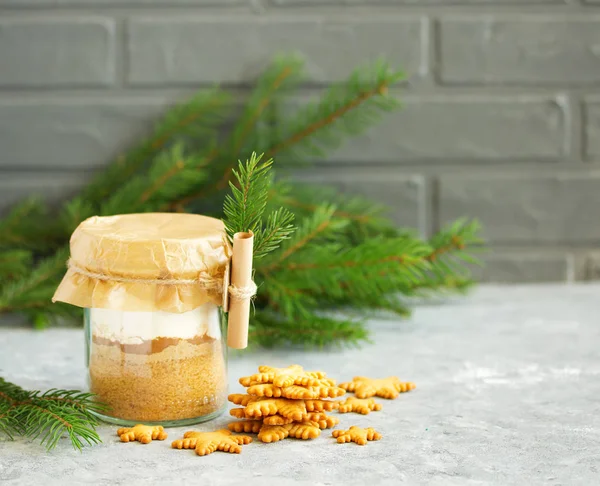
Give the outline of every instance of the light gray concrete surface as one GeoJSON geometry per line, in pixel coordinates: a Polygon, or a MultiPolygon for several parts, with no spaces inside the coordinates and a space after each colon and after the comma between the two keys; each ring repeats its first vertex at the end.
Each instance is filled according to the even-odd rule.
{"type": "MultiPolygon", "coordinates": [[[[483,287],[469,298],[419,306],[410,321],[382,317],[372,321],[374,343],[357,350],[293,351],[286,349],[246,353],[230,359],[230,391],[242,391],[235,378],[252,373],[258,364],[284,365],[297,362],[310,369],[323,369],[337,379],[346,380],[357,374],[378,377],[392,374],[417,383],[417,389],[392,401],[381,400],[384,410],[365,416],[345,413],[338,428],[356,425],[376,427],[385,437],[362,447],[352,444],[336,444],[327,431],[314,441],[285,440],[274,444],[253,443],[245,446],[241,456],[217,452],[202,458],[189,451],[172,450],[168,443],[188,429],[211,430],[225,426],[230,419],[227,415],[207,424],[181,429],[170,429],[167,442],[121,444],[112,425],[99,428],[105,443],[76,453],[65,440],[51,454],[27,440],[0,441],[0,484],[5,485],[55,484],[120,484],[287,485],[422,484],[445,485],[515,484],[596,485],[600,477],[600,285],[483,287]]],[[[59,329],[40,332],[0,328],[0,375],[30,388],[84,387],[83,335],[80,330],[59,329]]]]}

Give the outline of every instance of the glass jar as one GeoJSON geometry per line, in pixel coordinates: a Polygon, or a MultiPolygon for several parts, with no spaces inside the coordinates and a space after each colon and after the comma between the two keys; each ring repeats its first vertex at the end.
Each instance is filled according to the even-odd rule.
{"type": "Polygon", "coordinates": [[[132,312],[97,308],[85,309],[86,361],[89,389],[100,400],[111,407],[100,417],[106,421],[124,425],[142,423],[169,426],[184,425],[209,420],[221,414],[226,404],[227,391],[226,346],[222,338],[225,331],[225,315],[218,306],[208,303],[194,310],[179,314],[160,311],[152,312],[132,312]]]}
{"type": "Polygon", "coordinates": [[[221,220],[193,214],[147,213],[88,218],[78,226],[71,237],[68,270],[52,299],[84,308],[85,322],[86,362],[90,391],[109,408],[99,417],[109,422],[124,425],[141,423],[179,426],[208,420],[220,414],[226,406],[227,388],[225,325],[228,320],[228,346],[241,347],[246,345],[231,339],[232,329],[247,330],[247,319],[243,313],[240,327],[240,302],[229,305],[229,277],[233,252],[221,220]]]}

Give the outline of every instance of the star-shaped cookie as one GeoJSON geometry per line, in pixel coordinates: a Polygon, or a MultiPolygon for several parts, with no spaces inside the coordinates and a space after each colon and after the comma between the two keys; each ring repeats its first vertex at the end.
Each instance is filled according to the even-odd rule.
{"type": "MultiPolygon", "coordinates": [[[[235,432],[257,433],[259,431],[254,431],[252,424],[258,423],[260,429],[260,424],[269,425],[286,425],[294,422],[294,420],[280,415],[272,415],[260,420],[243,420],[239,422],[232,422],[235,424],[247,424],[243,426],[239,426],[239,430],[231,428],[229,429],[235,432]]],[[[320,429],[332,428],[339,423],[339,418],[327,415],[323,412],[311,412],[307,414],[307,421],[317,423],[320,429]]],[[[241,419],[245,419],[244,409],[233,409],[230,411],[232,416],[241,419]]]]}
{"type": "Polygon", "coordinates": [[[397,398],[400,392],[406,392],[416,388],[415,384],[411,382],[401,382],[396,376],[380,379],[374,379],[358,376],[353,378],[353,382],[340,383],[340,387],[350,392],[354,392],[357,398],[368,398],[374,396],[378,396],[382,398],[391,399],[397,398]]]}
{"type": "Polygon", "coordinates": [[[289,436],[294,438],[306,440],[310,439],[314,439],[320,436],[321,430],[318,424],[310,421],[305,421],[307,422],[289,424],[285,427],[289,427],[289,436]]]}
{"type": "Polygon", "coordinates": [[[131,428],[119,428],[117,431],[117,435],[119,435],[122,442],[127,442],[138,441],[144,444],[150,443],[153,440],[164,440],[167,438],[167,434],[164,430],[162,426],[149,426],[141,424],[138,424],[131,428]]]}
{"type": "Polygon", "coordinates": [[[234,408],[230,410],[230,415],[236,418],[243,419],[247,418],[246,417],[245,412],[245,408],[234,408]]]}
{"type": "Polygon", "coordinates": [[[214,432],[199,432],[189,431],[184,434],[184,438],[173,442],[171,447],[179,449],[195,449],[196,454],[202,456],[210,454],[218,450],[231,453],[240,453],[242,449],[241,445],[252,442],[252,438],[245,435],[232,435],[230,431],[226,429],[222,429],[214,432]]]}
{"type": "Polygon", "coordinates": [[[349,430],[335,430],[332,432],[332,436],[337,439],[338,443],[354,442],[360,445],[365,445],[368,441],[379,440],[383,437],[372,428],[361,428],[353,425],[349,430]]]}
{"type": "Polygon", "coordinates": [[[271,383],[264,384],[255,384],[248,387],[247,391],[249,395],[261,397],[265,397],[297,399],[306,399],[335,398],[343,395],[347,392],[340,387],[334,386],[308,386],[292,385],[284,388],[278,387],[271,383]]]}
{"type": "Polygon", "coordinates": [[[295,423],[283,425],[269,425],[263,424],[258,435],[258,440],[269,443],[279,441],[289,437],[306,440],[311,439],[315,439],[321,435],[321,430],[316,422],[301,422],[299,423],[295,423]]]}
{"type": "Polygon", "coordinates": [[[374,398],[361,399],[354,397],[350,397],[342,402],[340,402],[338,410],[341,413],[356,412],[364,415],[368,414],[372,411],[378,411],[382,409],[382,405],[375,402],[374,398]]]}
{"type": "Polygon", "coordinates": [[[293,423],[278,425],[273,424],[271,425],[263,423],[259,420],[247,420],[245,421],[239,421],[228,424],[229,430],[235,432],[258,433],[258,438],[261,442],[268,443],[279,441],[289,437],[306,440],[317,438],[321,432],[320,425],[313,421],[309,421],[297,423],[293,423]]]}
{"type": "MultiPolygon", "coordinates": [[[[258,433],[258,439],[265,443],[277,442],[288,437],[305,440],[317,438],[321,432],[317,423],[310,422],[293,423],[282,425],[273,425],[261,424],[258,433]]],[[[242,429],[240,422],[229,424],[230,430],[237,431],[242,429]]],[[[260,425],[255,422],[253,430],[256,430],[260,425]]],[[[242,427],[247,429],[247,426],[242,427]]]]}
{"type": "Polygon", "coordinates": [[[240,421],[232,422],[228,424],[228,429],[233,432],[240,433],[250,433],[257,434],[261,429],[264,423],[260,420],[242,420],[240,421]]]}
{"type": "Polygon", "coordinates": [[[264,418],[263,423],[267,425],[285,425],[294,422],[294,420],[290,418],[288,418],[278,415],[273,415],[264,418]]]}
{"type": "Polygon", "coordinates": [[[339,418],[327,415],[323,412],[309,412],[308,415],[308,421],[317,423],[320,429],[325,429],[334,427],[336,425],[340,422],[339,418]]]}
{"type": "Polygon", "coordinates": [[[339,401],[315,400],[304,400],[304,404],[307,412],[322,412],[336,410],[339,406],[339,401]]]}
{"type": "Polygon", "coordinates": [[[263,424],[258,434],[258,439],[262,442],[267,443],[276,442],[284,439],[289,436],[289,430],[292,424],[280,425],[265,425],[263,424]]]}
{"type": "Polygon", "coordinates": [[[319,385],[331,386],[331,380],[325,380],[326,375],[324,372],[314,371],[315,372],[305,371],[300,365],[292,365],[285,368],[276,368],[265,366],[259,366],[259,373],[249,376],[240,378],[239,382],[244,386],[250,386],[253,384],[258,384],[271,383],[278,387],[285,388],[293,385],[314,386],[321,386],[319,385]]]}
{"type": "Polygon", "coordinates": [[[244,394],[231,394],[229,395],[228,396],[228,400],[233,403],[237,405],[240,405],[244,407],[253,402],[258,400],[258,397],[244,394]]]}
{"type": "Polygon", "coordinates": [[[300,400],[265,398],[259,398],[249,403],[245,409],[245,417],[255,419],[272,415],[280,415],[298,422],[305,420],[307,416],[307,409],[304,401],[300,400]]]}

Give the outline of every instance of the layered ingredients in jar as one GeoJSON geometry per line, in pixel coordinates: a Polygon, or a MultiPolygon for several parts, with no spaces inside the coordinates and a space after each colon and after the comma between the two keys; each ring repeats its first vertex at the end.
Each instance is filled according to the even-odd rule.
{"type": "Polygon", "coordinates": [[[206,304],[191,311],[178,314],[159,311],[155,312],[130,312],[107,309],[89,309],[88,325],[91,336],[89,354],[89,383],[91,392],[110,407],[106,415],[129,421],[162,422],[197,418],[215,413],[224,407],[227,393],[226,364],[222,339],[219,307],[212,304],[206,304]]]}

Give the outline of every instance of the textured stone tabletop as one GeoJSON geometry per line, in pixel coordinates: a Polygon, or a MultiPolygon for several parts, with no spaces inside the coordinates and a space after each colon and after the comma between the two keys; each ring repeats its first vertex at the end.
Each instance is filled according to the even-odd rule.
{"type": "MultiPolygon", "coordinates": [[[[362,446],[336,443],[327,430],[315,441],[286,440],[273,444],[251,443],[238,456],[219,452],[200,458],[191,451],[172,450],[169,443],[186,429],[169,429],[169,440],[148,444],[120,444],[113,425],[99,428],[104,443],[76,453],[65,440],[51,453],[25,440],[10,442],[0,439],[0,485],[67,484],[178,484],[231,485],[420,484],[448,485],[471,484],[515,484],[590,485],[600,483],[600,285],[522,287],[483,287],[468,298],[418,307],[412,319],[380,318],[371,322],[374,343],[357,350],[300,351],[278,350],[249,353],[230,359],[230,391],[242,391],[235,378],[252,373],[258,364],[285,365],[298,362],[309,369],[323,369],[337,379],[346,380],[357,374],[376,377],[394,374],[417,383],[417,389],[392,401],[381,400],[384,410],[367,415],[343,414],[338,428],[353,425],[373,426],[385,435],[381,441],[362,446]]],[[[38,332],[0,325],[0,375],[27,388],[84,388],[83,337],[81,330],[60,329],[38,332]]],[[[231,418],[224,416],[213,422],[193,427],[203,431],[223,427],[231,418]]]]}

